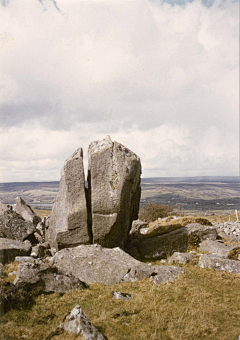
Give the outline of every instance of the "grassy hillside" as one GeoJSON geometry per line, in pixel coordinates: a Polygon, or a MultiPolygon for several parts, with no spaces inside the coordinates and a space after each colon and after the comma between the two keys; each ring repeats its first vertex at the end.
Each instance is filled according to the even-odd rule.
{"type": "MultiPolygon", "coordinates": [[[[107,286],[100,284],[93,284],[86,290],[69,292],[63,295],[56,294],[44,295],[35,298],[35,305],[26,310],[12,310],[6,313],[1,319],[1,337],[10,340],[23,338],[27,339],[42,340],[56,328],[66,314],[77,304],[81,306],[93,324],[110,340],[191,340],[195,339],[210,340],[237,340],[240,333],[240,275],[220,272],[200,268],[192,264],[184,267],[185,273],[173,282],[159,285],[155,285],[148,279],[130,283],[123,283],[107,286]],[[115,300],[110,296],[113,290],[129,293],[133,296],[130,301],[115,300]]],[[[52,338],[61,340],[66,339],[71,340],[77,337],[63,334],[52,338]]]]}

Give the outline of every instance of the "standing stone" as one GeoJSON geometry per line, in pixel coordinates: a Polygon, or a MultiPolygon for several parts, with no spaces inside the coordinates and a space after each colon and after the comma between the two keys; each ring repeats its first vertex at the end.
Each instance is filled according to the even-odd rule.
{"type": "Polygon", "coordinates": [[[108,135],[103,141],[97,141],[90,144],[88,153],[89,163],[88,177],[89,197],[89,209],[91,210],[93,243],[97,243],[103,246],[112,248],[116,246],[123,247],[132,225],[132,221],[138,218],[139,205],[141,190],[140,183],[141,167],[140,158],[134,153],[122,145],[116,142],[112,142],[108,135]]]}
{"type": "Polygon", "coordinates": [[[88,229],[87,212],[85,188],[85,181],[83,163],[83,153],[82,148],[79,148],[71,157],[67,159],[62,169],[59,192],[54,203],[50,219],[49,227],[46,231],[46,235],[45,239],[54,247],[57,249],[76,246],[80,244],[87,244],[91,242],[91,233],[88,229]]]}

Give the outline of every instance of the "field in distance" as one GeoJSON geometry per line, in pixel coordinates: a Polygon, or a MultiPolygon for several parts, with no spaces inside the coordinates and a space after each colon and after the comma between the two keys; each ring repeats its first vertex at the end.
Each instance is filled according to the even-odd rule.
{"type": "MultiPolygon", "coordinates": [[[[141,207],[149,202],[156,202],[162,204],[170,204],[175,206],[175,212],[193,213],[196,212],[200,213],[205,212],[212,213],[217,212],[218,214],[229,213],[239,208],[239,177],[235,176],[220,176],[216,177],[210,176],[204,177],[169,177],[143,178],[141,182],[142,191],[141,198],[141,207]]],[[[50,210],[59,188],[59,181],[53,182],[28,182],[4,183],[0,184],[0,202],[6,204],[14,204],[17,196],[21,196],[25,201],[33,207],[50,210]]]]}

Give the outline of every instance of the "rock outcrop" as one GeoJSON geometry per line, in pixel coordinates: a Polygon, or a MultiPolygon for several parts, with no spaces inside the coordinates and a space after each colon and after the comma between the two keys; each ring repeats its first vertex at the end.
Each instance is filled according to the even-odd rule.
{"type": "Polygon", "coordinates": [[[71,157],[67,159],[61,172],[60,188],[54,204],[50,218],[49,226],[46,232],[45,238],[51,245],[57,249],[76,246],[80,244],[86,244],[91,243],[91,232],[89,232],[88,223],[88,219],[85,188],[85,180],[83,164],[83,151],[80,147],[71,157]]]}
{"type": "Polygon", "coordinates": [[[35,263],[23,262],[18,265],[17,275],[14,281],[14,285],[18,287],[22,287],[26,290],[31,290],[34,294],[45,293],[54,293],[52,292],[60,293],[64,293],[70,291],[74,289],[83,289],[87,288],[87,285],[74,276],[71,275],[69,276],[59,272],[57,268],[53,267],[46,263],[41,263],[39,264],[35,263]]]}
{"type": "Polygon", "coordinates": [[[31,244],[29,241],[21,242],[21,241],[4,238],[0,238],[0,262],[4,264],[4,263],[8,263],[14,261],[16,256],[26,256],[30,255],[31,251],[31,244]]]}
{"type": "Polygon", "coordinates": [[[204,254],[200,256],[198,264],[201,268],[207,268],[222,271],[233,273],[240,273],[240,261],[236,260],[227,259],[214,255],[210,255],[204,254]]]}
{"type": "Polygon", "coordinates": [[[17,197],[16,199],[16,203],[14,207],[14,211],[24,218],[24,220],[32,223],[36,226],[41,220],[42,219],[38,216],[36,214],[29,205],[26,204],[24,200],[20,197],[17,197]]]}
{"type": "Polygon", "coordinates": [[[99,245],[80,245],[79,247],[63,249],[56,253],[53,258],[53,265],[55,266],[64,273],[68,275],[72,274],[88,284],[97,283],[102,283],[108,285],[126,281],[133,282],[146,277],[157,276],[163,276],[162,281],[166,280],[167,276],[163,270],[167,270],[168,266],[150,266],[135,259],[121,249],[119,248],[104,248],[99,245]]]}
{"type": "Polygon", "coordinates": [[[0,204],[0,237],[3,238],[7,238],[16,240],[23,241],[27,239],[31,240],[32,243],[36,242],[37,244],[37,241],[34,235],[36,229],[35,225],[31,222],[26,220],[9,206],[3,205],[5,204],[0,204]]]}
{"type": "Polygon", "coordinates": [[[101,141],[97,141],[90,144],[88,154],[89,160],[88,179],[88,183],[90,191],[89,196],[92,223],[93,243],[97,243],[106,247],[112,247],[123,246],[128,236],[133,220],[138,218],[138,214],[141,190],[140,185],[141,165],[139,157],[134,153],[121,144],[111,141],[109,136],[101,141]]]}
{"type": "Polygon", "coordinates": [[[164,234],[157,235],[155,230],[152,232],[147,234],[135,233],[132,235],[130,235],[130,240],[128,246],[128,252],[141,258],[165,258],[175,252],[185,252],[191,248],[195,248],[204,240],[208,239],[212,240],[216,240],[217,236],[217,232],[215,228],[211,226],[208,226],[197,223],[191,223],[183,227],[179,228],[173,231],[167,232],[167,228],[164,234]]]}
{"type": "Polygon", "coordinates": [[[235,245],[227,245],[222,242],[210,240],[204,240],[200,245],[198,249],[201,252],[207,253],[215,255],[219,257],[227,258],[230,251],[231,251],[239,247],[235,245]]]}

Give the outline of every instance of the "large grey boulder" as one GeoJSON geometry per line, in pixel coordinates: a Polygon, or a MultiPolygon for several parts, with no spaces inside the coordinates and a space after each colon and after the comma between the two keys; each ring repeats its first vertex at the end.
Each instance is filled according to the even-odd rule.
{"type": "Polygon", "coordinates": [[[191,223],[183,227],[179,228],[173,231],[163,233],[165,234],[156,235],[154,231],[149,234],[134,233],[130,239],[128,247],[129,252],[134,254],[138,250],[139,257],[148,259],[155,258],[167,258],[165,257],[170,256],[175,252],[185,252],[191,248],[195,248],[204,240],[208,239],[212,240],[216,240],[217,236],[217,232],[215,228],[211,226],[203,225],[199,223],[191,223]]]}
{"type": "Polygon", "coordinates": [[[88,228],[88,221],[86,200],[85,187],[85,180],[83,164],[83,153],[82,148],[79,148],[72,156],[67,159],[61,172],[60,188],[53,206],[48,229],[46,229],[45,239],[54,247],[57,249],[76,246],[80,244],[87,244],[91,242],[91,233],[88,228]]]}
{"type": "Polygon", "coordinates": [[[1,204],[0,209],[0,237],[23,241],[26,239],[28,239],[32,241],[30,242],[37,243],[37,241],[33,233],[37,230],[36,229],[35,225],[31,222],[29,221],[25,221],[23,217],[13,210],[11,206],[8,206],[1,204]]]}
{"type": "Polygon", "coordinates": [[[98,331],[96,327],[92,325],[92,324],[87,317],[85,313],[84,313],[79,305],[76,305],[68,315],[66,315],[64,319],[57,328],[56,331],[52,332],[46,339],[46,340],[50,340],[53,336],[60,334],[64,331],[65,331],[69,334],[75,334],[81,336],[86,340],[107,340],[100,331],[98,331]]]}
{"type": "Polygon", "coordinates": [[[89,164],[88,175],[89,197],[89,204],[91,208],[93,243],[97,243],[107,247],[123,247],[132,225],[132,221],[138,218],[138,214],[141,190],[140,185],[141,165],[139,157],[134,153],[121,144],[112,141],[108,135],[103,141],[97,141],[90,144],[88,154],[89,164]]]}
{"type": "Polygon", "coordinates": [[[70,275],[64,275],[63,273],[59,272],[57,268],[51,266],[47,263],[39,263],[41,264],[27,262],[23,262],[18,265],[17,273],[16,278],[14,281],[14,285],[20,287],[20,286],[33,291],[36,294],[44,292],[47,293],[54,293],[52,292],[60,293],[64,293],[70,291],[74,289],[83,289],[87,288],[87,285],[74,276],[70,275]]]}
{"type": "Polygon", "coordinates": [[[121,249],[119,248],[104,248],[99,245],[80,245],[79,247],[63,249],[55,254],[52,261],[54,266],[55,266],[64,273],[68,275],[72,274],[88,284],[97,283],[98,282],[109,285],[125,281],[132,282],[147,277],[160,274],[161,268],[163,266],[154,266],[152,267],[135,259],[121,249]]]}
{"type": "Polygon", "coordinates": [[[235,248],[239,248],[238,246],[234,245],[227,245],[218,241],[208,240],[204,240],[200,245],[198,249],[201,252],[207,252],[207,253],[215,255],[219,257],[227,258],[230,251],[234,250],[235,248]]]}
{"type": "Polygon", "coordinates": [[[225,259],[215,255],[210,255],[204,254],[199,257],[199,261],[198,265],[202,268],[206,268],[233,273],[240,273],[240,261],[237,260],[225,259]]]}
{"type": "Polygon", "coordinates": [[[31,251],[31,245],[29,241],[21,242],[21,241],[4,238],[0,238],[0,262],[4,264],[4,263],[8,263],[14,261],[16,256],[26,256],[30,255],[31,251]]]}
{"type": "Polygon", "coordinates": [[[32,223],[36,226],[41,220],[41,218],[34,212],[30,206],[26,204],[24,200],[20,197],[17,197],[16,199],[16,203],[14,207],[14,211],[24,218],[24,220],[32,223]]]}

